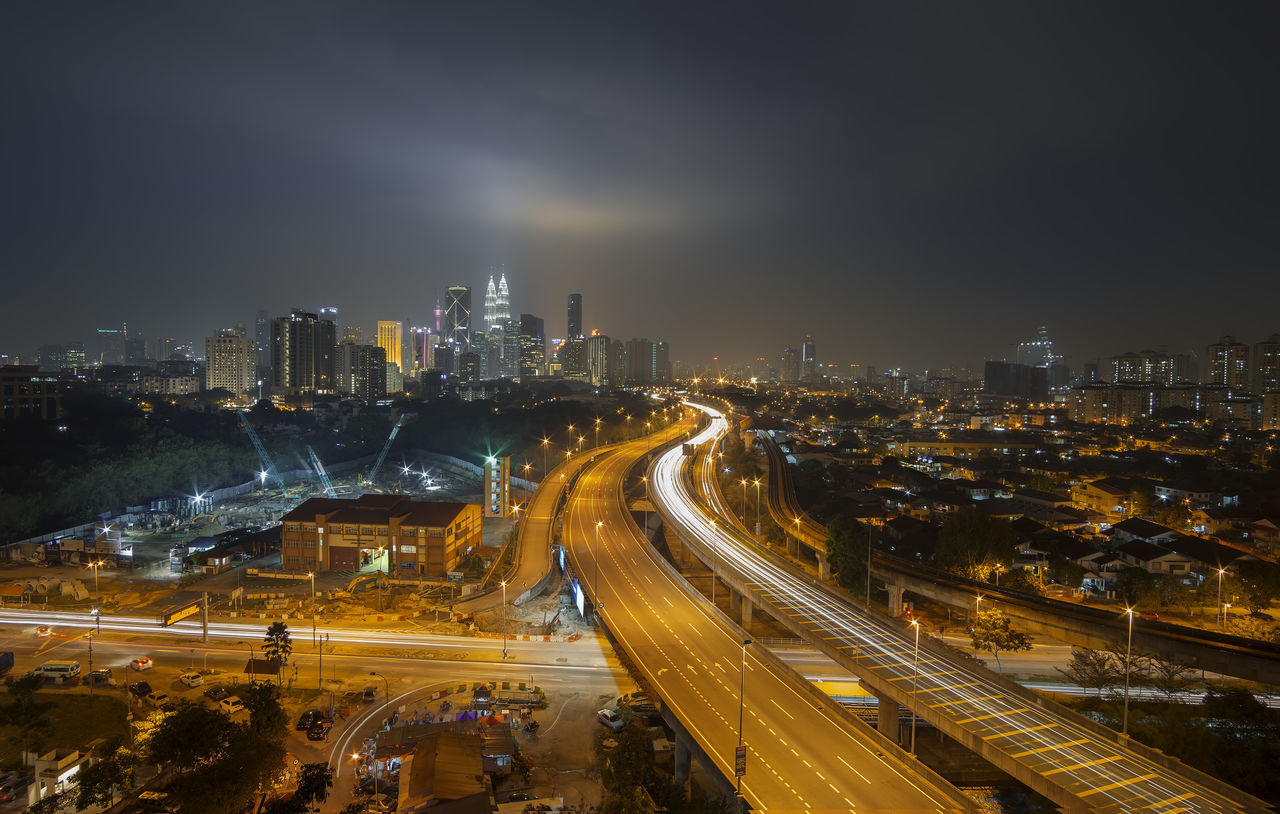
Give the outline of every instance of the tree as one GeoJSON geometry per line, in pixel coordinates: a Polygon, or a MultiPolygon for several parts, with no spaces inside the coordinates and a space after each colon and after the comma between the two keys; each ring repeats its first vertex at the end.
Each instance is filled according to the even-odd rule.
{"type": "Polygon", "coordinates": [[[1156,656],[1152,656],[1148,659],[1147,669],[1149,680],[1152,686],[1164,694],[1167,702],[1174,703],[1180,702],[1178,696],[1192,686],[1195,682],[1196,671],[1191,666],[1170,660],[1166,660],[1156,656]]]}
{"type": "MultiPolygon", "coordinates": [[[[291,637],[286,624],[282,622],[273,622],[267,629],[261,649],[268,660],[274,661],[281,669],[288,663],[292,650],[291,637]]],[[[283,668],[277,675],[278,683],[283,675],[283,668]]]]}
{"type": "Polygon", "coordinates": [[[56,792],[47,796],[36,803],[30,806],[25,809],[26,814],[58,814],[61,810],[71,799],[71,792],[56,792]]]}
{"type": "Polygon", "coordinates": [[[248,727],[251,733],[264,741],[278,744],[282,744],[288,733],[289,718],[280,700],[280,688],[267,682],[258,682],[243,688],[238,694],[249,715],[248,727]]]}
{"type": "Polygon", "coordinates": [[[292,799],[299,801],[305,809],[326,801],[329,795],[329,789],[333,786],[334,774],[333,769],[326,763],[308,763],[301,767],[296,791],[292,799]]]}
{"type": "Polygon", "coordinates": [[[219,710],[185,700],[179,700],[175,709],[155,727],[147,743],[147,755],[152,762],[169,766],[180,772],[186,772],[219,758],[225,753],[233,724],[229,717],[219,710]]]}
{"type": "Polygon", "coordinates": [[[1157,585],[1155,577],[1140,567],[1131,566],[1123,569],[1118,573],[1114,585],[1114,589],[1130,606],[1146,602],[1157,596],[1157,585]]]}
{"type": "Polygon", "coordinates": [[[32,672],[19,678],[6,681],[6,688],[10,701],[0,707],[0,723],[16,728],[17,732],[11,737],[11,741],[22,745],[24,749],[38,749],[45,739],[53,731],[53,720],[48,713],[53,706],[52,702],[38,699],[35,692],[44,686],[44,678],[32,672]]]}
{"type": "Polygon", "coordinates": [[[76,788],[75,805],[78,811],[93,806],[108,808],[114,806],[118,792],[124,792],[132,787],[137,755],[123,746],[122,739],[117,738],[107,744],[104,750],[105,757],[78,772],[79,783],[76,788]]]}
{"type": "Polygon", "coordinates": [[[1000,652],[1016,652],[1030,650],[1032,646],[1032,639],[1030,635],[1014,629],[1006,615],[999,610],[979,610],[975,618],[971,638],[974,649],[986,651],[995,657],[1002,673],[1002,667],[999,656],[1000,652]]]}
{"type": "Polygon", "coordinates": [[[940,530],[934,560],[939,567],[971,579],[987,581],[998,565],[1007,567],[1012,562],[1017,540],[1012,527],[1005,521],[991,517],[977,508],[968,507],[960,509],[940,530]]]}
{"type": "Polygon", "coordinates": [[[1117,683],[1119,673],[1109,652],[1073,646],[1071,659],[1066,668],[1055,668],[1069,681],[1085,689],[1097,689],[1100,695],[1102,690],[1117,683]]]}
{"type": "Polygon", "coordinates": [[[838,515],[827,527],[828,533],[827,554],[832,573],[839,585],[847,590],[860,592],[865,592],[866,574],[867,548],[870,544],[869,529],[847,515],[838,515]]]}
{"type": "Polygon", "coordinates": [[[1251,612],[1265,611],[1274,599],[1280,598],[1280,566],[1261,560],[1240,562],[1236,567],[1236,573],[1233,584],[1238,603],[1251,612]]]}

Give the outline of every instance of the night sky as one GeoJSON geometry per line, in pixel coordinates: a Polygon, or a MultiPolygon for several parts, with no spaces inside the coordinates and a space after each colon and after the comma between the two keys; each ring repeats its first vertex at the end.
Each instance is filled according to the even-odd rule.
{"type": "Polygon", "coordinates": [[[1146,346],[1195,351],[1225,332],[1252,343],[1280,329],[1279,5],[1272,3],[639,3],[170,3],[9,3],[0,8],[0,269],[4,269],[0,352],[23,353],[128,321],[134,334],[200,340],[218,327],[252,322],[256,309],[338,306],[342,322],[425,321],[443,285],[472,284],[477,306],[490,270],[506,267],[515,310],[542,315],[552,336],[564,335],[566,293],[581,291],[587,328],[669,341],[678,360],[771,358],[812,332],[822,360],[915,368],[980,365],[1046,324],[1071,365],[1146,346]]]}

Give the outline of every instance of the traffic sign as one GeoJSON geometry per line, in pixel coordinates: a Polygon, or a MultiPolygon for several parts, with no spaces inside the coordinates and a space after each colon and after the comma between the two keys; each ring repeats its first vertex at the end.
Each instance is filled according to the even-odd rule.
{"type": "Polygon", "coordinates": [[[746,773],[746,763],[747,751],[745,745],[740,745],[736,747],[735,762],[735,777],[743,777],[746,773]]]}

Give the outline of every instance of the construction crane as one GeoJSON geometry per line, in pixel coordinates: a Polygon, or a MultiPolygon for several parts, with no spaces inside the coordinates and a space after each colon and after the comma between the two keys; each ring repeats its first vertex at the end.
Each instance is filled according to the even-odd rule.
{"type": "Polygon", "coordinates": [[[285,485],[275,465],[248,419],[246,411],[236,411],[260,458],[263,469],[263,481],[269,478],[276,484],[278,488],[283,489],[285,485]]]}
{"type": "Polygon", "coordinates": [[[311,465],[318,475],[327,497],[333,498],[337,494],[321,462],[312,447],[308,444],[307,450],[311,465]]]}
{"type": "Polygon", "coordinates": [[[388,438],[368,476],[369,485],[373,483],[400,429],[404,424],[406,420],[406,414],[402,414],[393,427],[388,438]]]}

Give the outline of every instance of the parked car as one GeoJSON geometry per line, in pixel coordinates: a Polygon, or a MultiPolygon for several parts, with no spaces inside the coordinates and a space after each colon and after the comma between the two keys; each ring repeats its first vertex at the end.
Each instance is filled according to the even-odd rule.
{"type": "Polygon", "coordinates": [[[308,730],[315,721],[324,715],[320,710],[312,709],[308,709],[301,714],[296,724],[296,730],[301,731],[308,730]]]}
{"type": "Polygon", "coordinates": [[[1150,610],[1144,610],[1139,612],[1140,618],[1152,621],[1157,620],[1160,618],[1157,612],[1150,610]]]}
{"type": "Polygon", "coordinates": [[[308,740],[315,741],[321,741],[327,738],[332,722],[325,719],[318,719],[309,726],[306,732],[308,740]]]}
{"type": "Polygon", "coordinates": [[[1258,610],[1259,611],[1252,611],[1250,614],[1252,617],[1269,621],[1274,620],[1270,613],[1258,610]]]}
{"type": "Polygon", "coordinates": [[[152,689],[149,683],[145,681],[138,681],[128,685],[128,688],[131,694],[137,697],[141,698],[146,696],[152,692],[152,689]]]}
{"type": "Polygon", "coordinates": [[[203,685],[203,676],[198,672],[186,672],[179,676],[180,682],[186,686],[193,688],[203,685]]]}
{"type": "Polygon", "coordinates": [[[144,671],[152,669],[154,665],[153,659],[144,656],[136,658],[130,662],[130,668],[136,671],[144,671]]]}
{"type": "Polygon", "coordinates": [[[91,671],[86,677],[86,681],[91,684],[108,684],[112,683],[112,670],[108,667],[91,671]]]}
{"type": "Polygon", "coordinates": [[[220,686],[213,686],[204,690],[203,694],[212,701],[219,702],[228,697],[229,693],[226,689],[220,686]]]}
{"type": "Polygon", "coordinates": [[[362,695],[364,702],[372,702],[376,700],[377,688],[372,685],[364,687],[362,695]]]}
{"type": "Polygon", "coordinates": [[[161,691],[152,691],[145,696],[146,701],[151,707],[159,708],[169,703],[170,699],[168,695],[161,691]]]}
{"type": "Polygon", "coordinates": [[[245,708],[241,700],[235,696],[228,696],[219,701],[219,708],[228,715],[234,715],[244,710],[245,708]]]}
{"type": "Polygon", "coordinates": [[[52,627],[46,625],[37,626],[35,635],[38,637],[50,637],[52,634],[52,627]]]}
{"type": "Polygon", "coordinates": [[[597,711],[597,719],[601,724],[614,731],[618,731],[625,726],[625,722],[616,709],[604,708],[597,711]]]}

